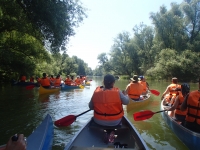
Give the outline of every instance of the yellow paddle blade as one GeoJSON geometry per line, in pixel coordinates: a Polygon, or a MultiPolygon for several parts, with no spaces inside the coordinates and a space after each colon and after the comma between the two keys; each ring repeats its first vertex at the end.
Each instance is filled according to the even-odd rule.
{"type": "Polygon", "coordinates": [[[84,87],[83,85],[79,85],[79,86],[82,90],[84,87]]]}

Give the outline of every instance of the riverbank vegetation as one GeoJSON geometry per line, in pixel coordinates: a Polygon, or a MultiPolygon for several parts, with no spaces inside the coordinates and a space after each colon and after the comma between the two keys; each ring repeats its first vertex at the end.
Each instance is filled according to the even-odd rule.
{"type": "Polygon", "coordinates": [[[133,27],[133,36],[127,32],[120,33],[115,39],[111,49],[109,53],[105,53],[99,54],[98,58],[101,70],[107,71],[111,71],[115,74],[120,75],[131,75],[135,74],[142,75],[146,75],[152,78],[157,79],[168,79],[175,76],[180,80],[185,81],[195,80],[199,77],[200,69],[200,4],[199,0],[187,0],[179,4],[175,3],[171,3],[171,7],[168,11],[165,6],[161,6],[159,12],[154,13],[150,13],[150,17],[153,26],[148,26],[142,23],[133,27]]]}
{"type": "Polygon", "coordinates": [[[74,0],[53,1],[49,0],[0,0],[0,77],[2,81],[10,81],[10,79],[17,79],[22,73],[28,77],[33,75],[40,76],[44,72],[55,75],[59,74],[64,75],[70,74],[77,75],[95,75],[100,76],[106,73],[111,73],[118,75],[132,76],[133,74],[144,75],[154,79],[168,79],[175,76],[180,80],[185,81],[195,80],[199,77],[200,69],[200,4],[199,0],[185,0],[181,4],[173,3],[168,11],[165,6],[161,6],[159,12],[150,12],[150,18],[152,22],[152,26],[148,26],[143,23],[133,26],[133,33],[123,32],[118,34],[114,41],[109,53],[102,53],[98,55],[99,64],[94,71],[82,60],[76,56],[70,57],[67,53],[68,42],[71,36],[75,35],[74,28],[78,27],[83,21],[87,17],[86,13],[87,9],[82,7],[80,1],[74,0]]]}

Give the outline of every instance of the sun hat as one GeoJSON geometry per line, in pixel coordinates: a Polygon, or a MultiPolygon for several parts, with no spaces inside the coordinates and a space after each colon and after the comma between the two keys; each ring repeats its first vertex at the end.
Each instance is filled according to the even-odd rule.
{"type": "Polygon", "coordinates": [[[113,83],[115,81],[115,77],[113,75],[109,74],[108,74],[104,76],[104,82],[107,83],[113,83]]]}
{"type": "Polygon", "coordinates": [[[134,75],[133,78],[129,78],[133,81],[138,81],[138,76],[136,75],[134,75]]]}

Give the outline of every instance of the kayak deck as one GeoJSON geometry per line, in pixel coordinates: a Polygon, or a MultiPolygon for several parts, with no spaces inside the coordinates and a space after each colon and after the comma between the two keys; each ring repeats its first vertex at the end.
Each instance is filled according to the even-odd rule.
{"type": "Polygon", "coordinates": [[[66,145],[65,150],[77,150],[81,149],[90,150],[102,149],[102,148],[106,150],[107,149],[109,150],[115,148],[114,143],[127,144],[127,148],[138,150],[148,149],[148,148],[143,140],[133,125],[124,117],[123,116],[122,125],[120,126],[116,126],[112,127],[106,126],[102,126],[97,124],[91,119],[75,136],[70,142],[66,145]],[[108,143],[104,142],[106,132],[104,131],[106,130],[113,130],[115,133],[116,137],[114,142],[112,143],[108,143]]]}

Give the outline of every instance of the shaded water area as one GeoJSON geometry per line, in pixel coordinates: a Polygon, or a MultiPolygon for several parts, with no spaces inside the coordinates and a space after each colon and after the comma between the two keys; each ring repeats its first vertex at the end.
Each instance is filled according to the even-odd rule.
{"type": "MultiPolygon", "coordinates": [[[[88,104],[94,91],[97,86],[102,85],[102,78],[98,77],[91,77],[88,79],[92,79],[91,86],[88,86],[83,89],[79,89],[64,91],[60,91],[56,93],[50,94],[39,95],[37,87],[31,90],[26,90],[26,87],[13,86],[7,85],[0,87],[0,146],[6,143],[10,136],[16,133],[22,133],[26,136],[30,135],[34,129],[38,126],[48,113],[52,116],[53,121],[57,120],[68,115],[77,115],[89,109],[88,104]]],[[[151,118],[147,120],[143,121],[137,121],[137,122],[133,120],[133,113],[142,110],[160,111],[160,99],[161,95],[164,91],[170,82],[158,82],[148,81],[151,89],[155,89],[161,92],[160,96],[151,95],[150,99],[151,99],[150,103],[146,106],[133,110],[130,112],[125,114],[137,129],[147,144],[148,148],[152,150],[187,150],[187,148],[176,136],[168,127],[165,123],[160,114],[156,114],[151,118]]],[[[91,111],[77,118],[77,120],[71,125],[67,127],[60,128],[54,127],[54,131],[53,150],[62,150],[65,146],[75,134],[93,115],[93,111],[91,111]]],[[[118,80],[114,85],[122,90],[124,90],[129,81],[126,80],[118,80]]],[[[191,90],[197,89],[198,85],[194,83],[190,83],[191,90]]]]}

